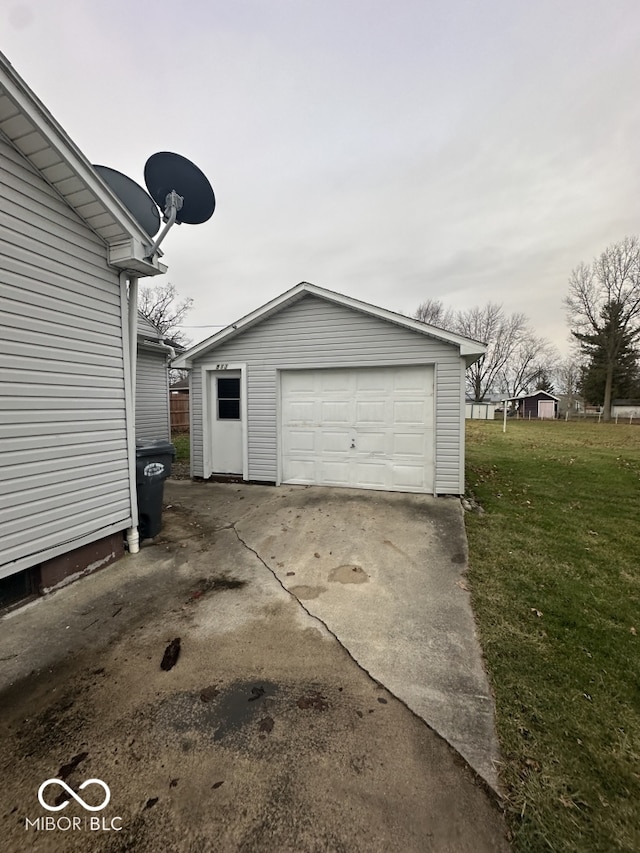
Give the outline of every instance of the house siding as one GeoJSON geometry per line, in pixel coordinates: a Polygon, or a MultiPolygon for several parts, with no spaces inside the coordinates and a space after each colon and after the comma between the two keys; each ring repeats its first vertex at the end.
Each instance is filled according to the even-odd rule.
{"type": "Polygon", "coordinates": [[[464,390],[459,352],[456,347],[369,315],[311,295],[304,295],[301,299],[195,360],[191,375],[192,474],[204,477],[203,428],[202,366],[213,367],[220,363],[246,363],[248,427],[248,476],[251,480],[273,482],[278,480],[278,448],[277,421],[278,399],[277,370],[331,367],[371,367],[420,364],[435,364],[435,460],[435,492],[440,493],[460,493],[463,489],[461,414],[464,390]]]}
{"type": "Polygon", "coordinates": [[[136,441],[170,440],[169,395],[167,359],[165,354],[149,351],[139,346],[137,356],[136,381],[136,441]]]}
{"type": "Polygon", "coordinates": [[[128,474],[123,321],[118,274],[107,265],[107,247],[77,216],[31,166],[5,139],[0,136],[0,182],[4,203],[0,212],[0,367],[11,380],[0,383],[0,578],[35,565],[78,544],[94,541],[131,525],[131,500],[128,474]]]}

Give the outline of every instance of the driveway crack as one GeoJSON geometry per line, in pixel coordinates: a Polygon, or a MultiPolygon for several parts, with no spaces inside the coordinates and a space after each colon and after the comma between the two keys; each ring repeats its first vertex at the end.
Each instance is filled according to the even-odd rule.
{"type": "Polygon", "coordinates": [[[362,672],[366,673],[375,683],[387,689],[381,682],[377,679],[357,660],[332,629],[328,626],[326,622],[311,612],[296,595],[289,590],[284,584],[278,575],[257,551],[244,540],[236,528],[236,523],[232,523],[228,527],[233,530],[240,544],[256,556],[256,557],[274,578],[283,590],[289,597],[295,600],[300,607],[311,619],[324,627],[362,672]]]}
{"type": "Polygon", "coordinates": [[[501,805],[503,801],[500,791],[492,786],[460,753],[456,747],[423,717],[412,709],[403,698],[399,696],[370,672],[352,653],[323,619],[311,612],[298,597],[287,588],[278,575],[265,560],[257,550],[247,543],[240,534],[236,527],[237,521],[225,526],[224,529],[232,529],[241,545],[255,556],[263,566],[267,569],[287,595],[295,600],[301,609],[314,621],[323,626],[328,633],[337,643],[355,665],[362,672],[377,685],[385,690],[392,696],[415,718],[446,743],[452,749],[473,775],[476,781],[497,804],[501,805]]]}

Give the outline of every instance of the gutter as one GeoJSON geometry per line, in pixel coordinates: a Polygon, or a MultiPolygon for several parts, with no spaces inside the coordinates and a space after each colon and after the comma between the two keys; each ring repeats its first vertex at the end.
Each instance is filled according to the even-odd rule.
{"type": "Polygon", "coordinates": [[[127,443],[130,497],[132,522],[132,527],[128,528],[126,534],[129,553],[134,554],[139,553],[138,511],[136,477],[136,435],[135,431],[136,421],[135,405],[136,397],[137,341],[137,323],[138,277],[125,272],[120,272],[121,300],[127,301],[128,323],[125,350],[125,364],[128,369],[128,375],[125,380],[127,416],[127,443]],[[128,293],[126,283],[127,277],[129,280],[128,293]]]}

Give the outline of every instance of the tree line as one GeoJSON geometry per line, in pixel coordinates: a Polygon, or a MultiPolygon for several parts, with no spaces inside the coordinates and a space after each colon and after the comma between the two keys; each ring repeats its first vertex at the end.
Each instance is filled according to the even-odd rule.
{"type": "MultiPolygon", "coordinates": [[[[612,399],[640,397],[640,243],[635,236],[610,245],[590,263],[580,263],[570,274],[565,305],[573,347],[571,355],[563,360],[547,339],[536,334],[524,313],[506,313],[501,305],[493,303],[457,310],[446,307],[440,299],[427,299],[418,306],[413,316],[424,323],[487,344],[486,354],[467,369],[466,375],[467,395],[475,401],[482,401],[495,393],[510,398],[538,390],[584,399],[586,403],[601,406],[605,420],[610,420],[612,399]]],[[[190,298],[179,300],[176,289],[171,283],[140,288],[139,309],[175,347],[186,347],[189,341],[179,327],[194,301],[190,298]]]]}
{"type": "Polygon", "coordinates": [[[628,237],[611,245],[589,264],[581,263],[571,272],[565,304],[573,347],[570,357],[562,359],[547,339],[536,334],[523,313],[506,314],[502,306],[494,303],[459,310],[447,309],[439,299],[428,299],[418,306],[414,317],[422,322],[487,344],[486,354],[466,371],[467,395],[475,401],[481,401],[493,394],[513,397],[539,390],[575,397],[580,396],[589,404],[602,406],[604,420],[610,420],[612,400],[616,398],[640,398],[639,342],[640,338],[640,244],[637,237],[628,237]]]}

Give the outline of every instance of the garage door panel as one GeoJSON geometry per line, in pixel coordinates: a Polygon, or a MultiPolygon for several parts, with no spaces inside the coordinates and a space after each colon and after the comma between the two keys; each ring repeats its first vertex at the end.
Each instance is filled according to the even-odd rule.
{"type": "Polygon", "coordinates": [[[420,367],[408,367],[395,370],[393,377],[393,391],[405,391],[419,393],[425,396],[433,396],[433,374],[431,370],[426,371],[420,367]]]}
{"type": "Polygon", "coordinates": [[[364,488],[385,489],[389,487],[390,481],[388,466],[384,460],[377,462],[370,461],[355,463],[355,474],[360,487],[364,488]]]}
{"type": "Polygon", "coordinates": [[[392,437],[392,447],[391,452],[394,456],[399,457],[406,456],[420,458],[424,457],[426,451],[424,434],[414,433],[395,433],[392,437]]]}
{"type": "Polygon", "coordinates": [[[318,466],[318,481],[324,484],[350,486],[350,467],[349,460],[346,459],[342,461],[335,461],[323,460],[318,466]]]}
{"type": "Polygon", "coordinates": [[[358,424],[376,424],[385,425],[388,421],[388,415],[386,411],[386,405],[385,401],[357,401],[355,408],[355,422],[358,424]]]}
{"type": "Polygon", "coordinates": [[[362,453],[371,454],[377,454],[383,456],[388,456],[390,448],[389,446],[391,437],[387,432],[373,432],[358,430],[357,439],[357,450],[362,453]]]}
{"type": "Polygon", "coordinates": [[[419,469],[414,466],[396,464],[393,466],[391,486],[393,490],[408,490],[413,491],[421,488],[423,484],[423,478],[419,469]]]}
{"type": "Polygon", "coordinates": [[[348,393],[353,389],[354,385],[353,375],[351,370],[343,369],[338,369],[334,370],[320,371],[315,374],[319,377],[316,381],[316,386],[321,391],[327,391],[331,392],[340,391],[348,393]]]}
{"type": "Polygon", "coordinates": [[[392,387],[392,378],[386,370],[373,368],[355,374],[355,387],[358,392],[370,392],[374,393],[385,392],[392,387]]]}
{"type": "Polygon", "coordinates": [[[312,396],[316,393],[318,381],[317,377],[313,371],[301,370],[303,371],[292,371],[287,374],[287,384],[289,391],[299,393],[305,393],[312,396]]]}
{"type": "Polygon", "coordinates": [[[351,420],[350,415],[350,403],[347,399],[343,401],[322,401],[320,405],[320,421],[324,424],[349,424],[351,420]]]}
{"type": "Polygon", "coordinates": [[[433,492],[433,457],[434,435],[433,412],[433,368],[427,366],[323,369],[281,372],[282,482],[318,484],[419,492],[433,492]]]}
{"type": "Polygon", "coordinates": [[[312,430],[290,429],[288,436],[287,447],[288,452],[295,454],[301,453],[306,454],[315,452],[315,434],[312,430]]]}
{"type": "Polygon", "coordinates": [[[320,429],[318,431],[318,448],[321,453],[340,453],[346,456],[351,448],[351,442],[350,433],[346,431],[331,430],[331,431],[320,429]]]}
{"type": "Polygon", "coordinates": [[[304,484],[315,482],[315,462],[292,458],[290,461],[289,475],[289,482],[296,482],[304,484]]]}
{"type": "Polygon", "coordinates": [[[289,419],[290,423],[313,423],[316,419],[315,415],[316,403],[312,400],[298,400],[292,401],[289,413],[289,419]]]}
{"type": "Polygon", "coordinates": [[[393,416],[395,424],[413,424],[423,427],[425,423],[426,407],[423,400],[418,399],[414,401],[402,400],[395,400],[393,406],[393,416]]]}

